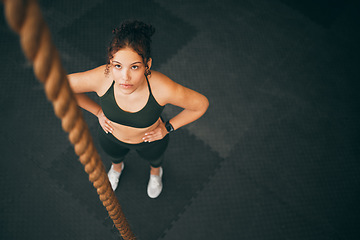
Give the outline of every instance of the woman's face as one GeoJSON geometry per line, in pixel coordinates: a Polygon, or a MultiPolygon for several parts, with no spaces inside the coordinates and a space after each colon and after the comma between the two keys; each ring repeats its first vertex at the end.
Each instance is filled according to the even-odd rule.
{"type": "Polygon", "coordinates": [[[136,52],[130,48],[124,48],[115,53],[112,60],[110,61],[111,65],[111,70],[115,83],[119,85],[121,91],[126,94],[130,94],[136,90],[140,86],[144,83],[145,79],[145,66],[142,57],[136,52]]]}

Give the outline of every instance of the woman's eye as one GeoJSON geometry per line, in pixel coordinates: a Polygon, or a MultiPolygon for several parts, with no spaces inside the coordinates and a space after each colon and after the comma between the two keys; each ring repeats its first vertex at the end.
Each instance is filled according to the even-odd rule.
{"type": "Polygon", "coordinates": [[[138,69],[140,67],[136,66],[132,66],[132,69],[138,69]]]}
{"type": "Polygon", "coordinates": [[[121,65],[117,64],[116,63],[115,68],[120,69],[121,67],[121,65]]]}

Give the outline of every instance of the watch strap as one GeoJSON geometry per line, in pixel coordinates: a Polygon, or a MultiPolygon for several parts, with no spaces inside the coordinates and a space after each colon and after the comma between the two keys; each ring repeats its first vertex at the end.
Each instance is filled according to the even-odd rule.
{"type": "Polygon", "coordinates": [[[174,129],[170,122],[168,120],[165,124],[165,126],[168,132],[169,133],[174,131],[174,129]]]}

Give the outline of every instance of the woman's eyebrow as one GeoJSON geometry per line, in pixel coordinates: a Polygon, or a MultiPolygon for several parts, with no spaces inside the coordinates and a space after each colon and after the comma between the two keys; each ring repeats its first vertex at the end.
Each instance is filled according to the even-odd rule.
{"type": "MultiPolygon", "coordinates": [[[[143,63],[139,61],[137,62],[135,62],[129,65],[139,64],[143,63]]],[[[118,61],[114,60],[112,61],[115,62],[119,64],[122,64],[118,61]]]]}

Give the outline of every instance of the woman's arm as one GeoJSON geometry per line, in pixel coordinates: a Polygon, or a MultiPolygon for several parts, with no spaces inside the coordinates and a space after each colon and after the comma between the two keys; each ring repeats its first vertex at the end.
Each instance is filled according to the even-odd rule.
{"type": "Polygon", "coordinates": [[[169,120],[174,129],[175,130],[180,128],[198,119],[207,111],[209,104],[208,99],[203,95],[199,93],[188,88],[182,86],[176,83],[173,87],[171,96],[169,98],[168,103],[180,107],[184,109],[180,113],[169,120]]]}
{"type": "Polygon", "coordinates": [[[90,98],[84,93],[75,93],[75,97],[79,106],[84,109],[93,114],[96,116],[98,116],[101,112],[102,110],[99,104],[98,104],[90,98]]]}
{"type": "MultiPolygon", "coordinates": [[[[198,119],[207,111],[209,104],[208,99],[203,95],[195,91],[178,84],[170,79],[164,75],[157,72],[153,72],[156,76],[157,80],[156,81],[154,75],[154,84],[157,88],[152,91],[156,92],[156,96],[158,100],[161,105],[170,104],[183,108],[183,109],[180,113],[169,120],[170,124],[173,126],[174,130],[178,129],[198,119]]],[[[153,131],[146,134],[143,141],[153,141],[158,140],[162,138],[168,133],[166,129],[164,124],[160,124],[158,128],[153,131]]]]}
{"type": "Polygon", "coordinates": [[[75,94],[75,97],[79,106],[84,109],[93,114],[98,118],[100,124],[105,132],[112,132],[113,128],[111,127],[110,122],[105,116],[99,104],[98,104],[86,95],[85,92],[96,92],[99,96],[99,91],[101,91],[101,83],[103,83],[106,77],[104,74],[105,67],[104,65],[97,68],[84,72],[76,73],[68,75],[69,82],[70,86],[75,94]]]}
{"type": "Polygon", "coordinates": [[[79,106],[88,111],[92,113],[96,116],[98,115],[100,109],[101,109],[99,105],[88,97],[85,93],[88,92],[94,92],[98,93],[98,92],[101,87],[101,80],[105,78],[104,74],[105,66],[102,66],[83,72],[76,73],[68,75],[69,83],[71,88],[75,94],[77,101],[79,106]]]}

